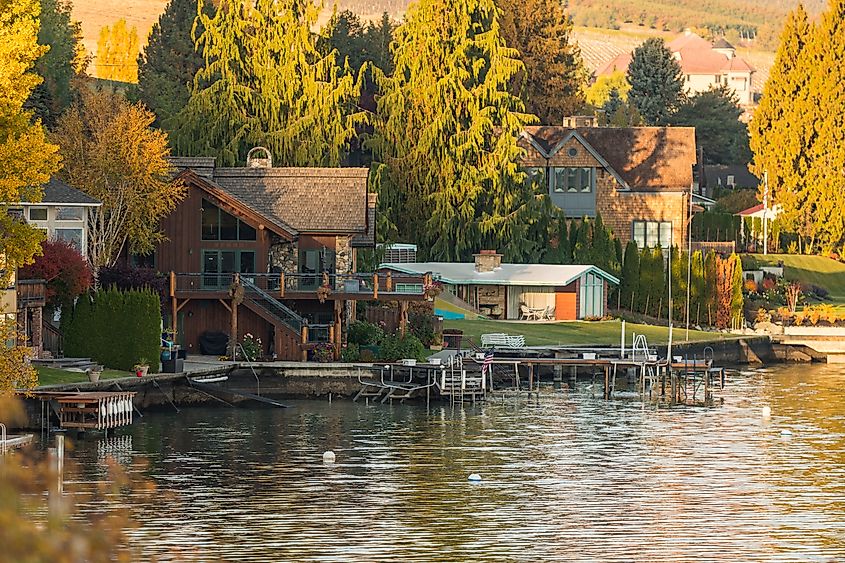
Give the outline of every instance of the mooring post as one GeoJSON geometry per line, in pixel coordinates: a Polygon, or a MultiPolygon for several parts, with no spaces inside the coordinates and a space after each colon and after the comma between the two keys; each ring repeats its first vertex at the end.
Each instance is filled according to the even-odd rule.
{"type": "Polygon", "coordinates": [[[609,399],[610,387],[609,375],[609,371],[608,366],[604,366],[604,399],[609,399]]]}

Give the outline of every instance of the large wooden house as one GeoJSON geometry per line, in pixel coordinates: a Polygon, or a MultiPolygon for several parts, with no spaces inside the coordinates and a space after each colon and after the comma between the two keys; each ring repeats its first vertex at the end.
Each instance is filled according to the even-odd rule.
{"type": "Polygon", "coordinates": [[[261,339],[265,353],[281,360],[307,359],[308,351],[323,342],[331,342],[338,356],[345,327],[357,300],[398,300],[404,312],[408,301],[423,299],[423,281],[418,275],[403,281],[379,279],[378,274],[357,272],[358,251],[374,247],[376,195],[367,191],[367,168],[273,168],[268,158],[249,160],[246,167],[216,167],[214,158],[172,158],[177,180],[187,187],[186,197],[161,224],[167,240],[158,246],[152,258],[155,269],[170,273],[170,302],[166,323],[177,331],[177,340],[189,353],[218,354],[228,335],[238,335],[228,343],[241,342],[246,333],[261,339]]]}

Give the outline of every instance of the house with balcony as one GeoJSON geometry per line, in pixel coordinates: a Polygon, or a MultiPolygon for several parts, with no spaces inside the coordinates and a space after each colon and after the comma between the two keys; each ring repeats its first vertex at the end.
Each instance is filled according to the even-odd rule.
{"type": "Polygon", "coordinates": [[[234,334],[238,343],[246,332],[262,339],[264,354],[286,360],[306,359],[310,350],[321,342],[331,342],[338,355],[348,319],[352,319],[356,300],[398,300],[406,321],[408,301],[423,299],[423,277],[414,275],[381,280],[377,273],[358,273],[358,252],[375,247],[375,217],[376,195],[367,191],[367,168],[273,168],[269,153],[259,156],[264,150],[252,151],[245,167],[218,167],[214,158],[172,158],[176,180],[187,187],[187,195],[161,225],[166,238],[147,259],[157,270],[170,275],[170,305],[165,322],[176,331],[178,343],[191,354],[219,354],[219,343],[234,334]]]}
{"type": "Polygon", "coordinates": [[[624,244],[633,239],[640,247],[666,247],[682,244],[686,236],[697,154],[694,127],[632,127],[628,128],[596,127],[592,118],[579,118],[578,122],[566,120],[564,126],[527,126],[518,141],[524,151],[522,165],[530,181],[537,181],[547,190],[553,203],[563,210],[567,218],[576,220],[601,214],[603,221],[624,244]]]}

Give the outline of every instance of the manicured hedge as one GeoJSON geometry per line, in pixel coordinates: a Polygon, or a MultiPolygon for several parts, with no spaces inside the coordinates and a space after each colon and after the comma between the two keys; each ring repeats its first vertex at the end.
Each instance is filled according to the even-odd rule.
{"type": "Polygon", "coordinates": [[[161,314],[158,294],[150,290],[138,290],[122,291],[112,288],[81,296],[73,309],[67,308],[61,313],[65,355],[75,357],[89,357],[110,368],[129,371],[143,359],[150,365],[150,372],[158,371],[161,340],[161,314]]]}

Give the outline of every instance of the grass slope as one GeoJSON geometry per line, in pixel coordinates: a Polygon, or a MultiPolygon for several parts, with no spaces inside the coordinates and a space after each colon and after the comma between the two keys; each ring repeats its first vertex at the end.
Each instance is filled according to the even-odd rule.
{"type": "MultiPolygon", "coordinates": [[[[545,323],[484,320],[446,320],[443,327],[463,330],[465,338],[471,338],[475,344],[480,345],[482,334],[493,333],[502,333],[525,336],[527,345],[618,345],[620,340],[621,320],[605,321],[545,323]]],[[[650,345],[665,344],[668,340],[668,327],[626,323],[626,339],[630,344],[632,332],[645,335],[650,345]]],[[[690,341],[706,341],[726,338],[724,334],[718,333],[689,330],[690,341]]],[[[685,329],[675,328],[673,332],[673,342],[683,342],[685,335],[685,329]]]]}
{"type": "MultiPolygon", "coordinates": [[[[86,374],[82,372],[71,371],[54,368],[38,366],[37,368],[39,379],[39,385],[63,384],[70,383],[87,382],[88,378],[86,374]]],[[[131,373],[107,369],[101,373],[101,379],[110,379],[128,377],[132,375],[131,373]]]]}
{"type": "Polygon", "coordinates": [[[829,291],[828,302],[839,304],[845,304],[845,264],[828,258],[819,256],[776,254],[770,254],[766,256],[759,254],[755,256],[760,265],[774,265],[782,260],[784,264],[784,277],[788,280],[813,284],[823,287],[829,291]]]}

